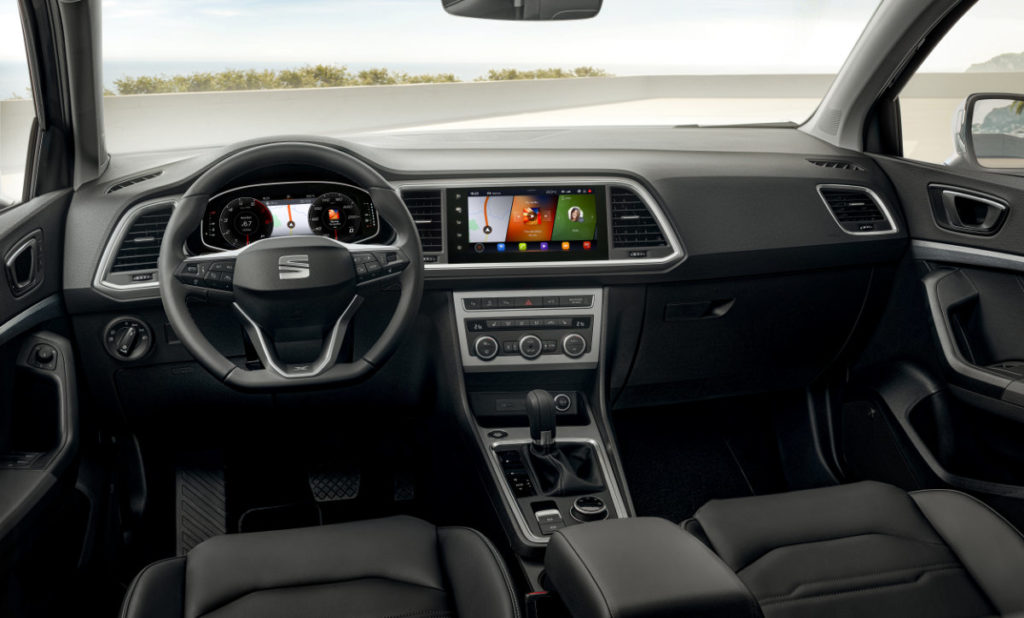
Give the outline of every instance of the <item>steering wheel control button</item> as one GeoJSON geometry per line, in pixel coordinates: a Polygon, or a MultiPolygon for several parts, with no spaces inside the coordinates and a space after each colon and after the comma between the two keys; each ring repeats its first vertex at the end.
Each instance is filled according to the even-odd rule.
{"type": "Polygon", "coordinates": [[[543,345],[541,340],[535,335],[524,335],[519,341],[519,351],[521,356],[531,360],[540,356],[543,350],[543,345]]]}
{"type": "Polygon", "coordinates": [[[122,317],[109,322],[104,332],[104,347],[113,358],[123,361],[134,361],[142,358],[152,349],[152,332],[146,323],[137,318],[131,317],[122,317]]]}
{"type": "Polygon", "coordinates": [[[502,439],[507,438],[509,434],[503,430],[493,430],[487,434],[489,438],[496,439],[502,439]]]}
{"type": "Polygon", "coordinates": [[[565,354],[572,358],[579,358],[586,352],[587,346],[587,340],[581,335],[577,333],[571,333],[564,338],[562,342],[562,347],[565,354]]]}
{"type": "Polygon", "coordinates": [[[557,393],[553,399],[554,405],[556,412],[566,412],[572,407],[572,398],[568,395],[564,393],[557,393]]]}
{"type": "Polygon", "coordinates": [[[606,519],[609,515],[605,504],[603,500],[596,496],[581,496],[575,500],[570,512],[573,518],[581,522],[588,522],[606,519]]]}
{"type": "Polygon", "coordinates": [[[389,252],[356,252],[352,254],[357,280],[362,283],[400,273],[409,263],[402,255],[395,251],[389,252]]]}
{"type": "Polygon", "coordinates": [[[233,286],[235,265],[235,261],[219,261],[213,262],[204,259],[203,261],[185,262],[179,267],[176,273],[176,279],[188,285],[210,289],[225,290],[231,290],[233,286]]]}
{"type": "Polygon", "coordinates": [[[499,354],[499,344],[493,337],[487,336],[482,336],[477,339],[474,345],[474,349],[477,356],[483,360],[492,360],[499,354]]]}

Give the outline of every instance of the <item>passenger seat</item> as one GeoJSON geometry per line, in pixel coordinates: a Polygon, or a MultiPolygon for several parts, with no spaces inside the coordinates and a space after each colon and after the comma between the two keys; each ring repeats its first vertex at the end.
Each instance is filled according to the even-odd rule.
{"type": "Polygon", "coordinates": [[[768,618],[839,617],[949,617],[1007,615],[1024,611],[1024,538],[1013,526],[979,500],[954,490],[928,490],[909,493],[877,481],[757,497],[710,501],[682,526],[707,544],[746,584],[768,618]]]}

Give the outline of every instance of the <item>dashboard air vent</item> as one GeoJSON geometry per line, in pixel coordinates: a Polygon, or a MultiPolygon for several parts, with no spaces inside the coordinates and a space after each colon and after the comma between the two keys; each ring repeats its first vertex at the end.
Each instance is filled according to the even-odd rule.
{"type": "Polygon", "coordinates": [[[439,253],[443,251],[442,200],[441,190],[432,190],[428,191],[406,191],[401,195],[416,224],[424,253],[439,253]]]}
{"type": "Polygon", "coordinates": [[[841,160],[809,159],[807,159],[810,163],[819,167],[830,169],[835,169],[847,171],[865,172],[865,168],[855,163],[841,160]]]}
{"type": "Polygon", "coordinates": [[[844,231],[854,234],[870,234],[892,232],[896,229],[891,217],[885,207],[874,193],[865,188],[835,185],[824,185],[817,188],[836,221],[844,231]]]}
{"type": "Polygon", "coordinates": [[[124,235],[110,268],[111,273],[156,269],[162,239],[173,210],[173,204],[168,204],[159,207],[147,209],[134,220],[124,235]]]}
{"type": "Polygon", "coordinates": [[[119,182],[111,186],[107,191],[108,194],[121,190],[128,187],[160,176],[164,172],[160,171],[151,173],[127,179],[119,182]]]}
{"type": "Polygon", "coordinates": [[[666,246],[666,240],[655,218],[639,196],[627,189],[611,187],[612,246],[616,248],[645,248],[666,246]]]}

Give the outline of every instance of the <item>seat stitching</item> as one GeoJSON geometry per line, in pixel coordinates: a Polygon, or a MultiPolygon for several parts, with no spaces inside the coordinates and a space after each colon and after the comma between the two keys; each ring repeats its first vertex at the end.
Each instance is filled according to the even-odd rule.
{"type": "Polygon", "coordinates": [[[961,566],[956,566],[922,572],[919,576],[912,581],[889,584],[884,584],[872,586],[866,586],[849,590],[819,594],[796,598],[771,599],[767,600],[758,600],[763,605],[779,605],[789,603],[793,603],[822,598],[839,596],[887,588],[892,588],[913,585],[919,583],[926,575],[943,571],[960,571],[964,570],[961,566]]]}
{"type": "Polygon", "coordinates": [[[224,608],[250,595],[262,592],[277,590],[281,590],[323,586],[369,580],[379,580],[392,582],[415,587],[447,593],[446,589],[429,586],[388,577],[373,576],[369,577],[359,577],[303,583],[291,585],[271,586],[263,588],[258,588],[250,590],[241,595],[228,600],[214,607],[204,610],[202,615],[206,615],[224,608]]]}
{"type": "Polygon", "coordinates": [[[736,571],[738,573],[749,568],[772,553],[782,549],[842,540],[870,536],[883,536],[900,539],[912,542],[946,548],[949,549],[945,543],[941,542],[932,542],[884,532],[867,532],[856,534],[787,544],[776,546],[758,556],[736,571]]]}
{"type": "Polygon", "coordinates": [[[462,526],[452,526],[445,529],[456,529],[465,530],[477,535],[489,551],[498,568],[502,575],[507,591],[512,602],[513,614],[515,618],[520,618],[518,600],[512,583],[504,562],[489,539],[476,529],[462,526]]]}
{"type": "MultiPolygon", "coordinates": [[[[911,567],[886,571],[876,571],[863,575],[831,578],[815,580],[799,583],[792,588],[789,592],[765,598],[763,601],[768,602],[779,600],[791,597],[799,591],[803,587],[815,584],[836,583],[857,579],[873,575],[894,575],[902,573],[915,572],[920,572],[922,575],[928,572],[947,570],[953,568],[962,568],[960,564],[956,563],[939,563],[941,564],[930,565],[919,567],[911,567]]],[[[881,584],[884,585],[895,585],[908,582],[896,582],[892,584],[881,584]]]]}

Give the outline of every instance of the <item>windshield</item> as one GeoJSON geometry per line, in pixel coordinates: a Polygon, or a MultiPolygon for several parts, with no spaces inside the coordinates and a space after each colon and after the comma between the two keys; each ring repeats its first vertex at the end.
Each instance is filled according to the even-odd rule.
{"type": "Polygon", "coordinates": [[[265,135],[294,133],[338,136],[366,131],[424,129],[802,122],[813,112],[877,5],[877,0],[606,0],[598,18],[577,21],[523,22],[470,19],[448,15],[438,0],[154,0],[105,0],[103,7],[104,71],[108,149],[119,152],[218,145],[265,135]]]}

